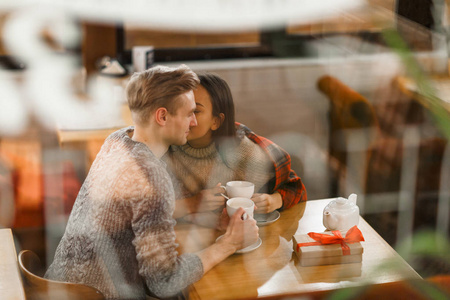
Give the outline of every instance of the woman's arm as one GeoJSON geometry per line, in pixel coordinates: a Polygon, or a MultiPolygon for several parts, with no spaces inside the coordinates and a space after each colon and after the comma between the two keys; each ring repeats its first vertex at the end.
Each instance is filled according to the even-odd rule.
{"type": "MultiPolygon", "coordinates": [[[[270,185],[273,186],[273,196],[276,192],[280,194],[282,201],[282,205],[279,209],[286,209],[300,202],[307,200],[307,194],[306,189],[302,182],[301,178],[291,169],[291,160],[290,156],[286,151],[270,140],[256,134],[243,124],[236,123],[239,129],[243,130],[247,138],[248,138],[264,150],[270,158],[275,168],[275,175],[270,185]]],[[[272,198],[273,202],[277,199],[272,198]]]]}

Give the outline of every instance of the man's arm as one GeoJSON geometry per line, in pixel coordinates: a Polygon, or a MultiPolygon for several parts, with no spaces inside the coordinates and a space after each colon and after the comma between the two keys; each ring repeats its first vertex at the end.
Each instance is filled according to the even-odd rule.
{"type": "Polygon", "coordinates": [[[133,172],[133,186],[139,186],[129,202],[132,229],[134,234],[133,244],[136,252],[136,256],[139,266],[139,273],[145,281],[148,288],[153,294],[163,298],[172,296],[201,278],[203,271],[202,261],[196,254],[188,254],[178,255],[174,226],[177,222],[172,218],[174,202],[173,187],[166,171],[155,165],[146,167],[142,172],[133,172]]]}
{"type": "Polygon", "coordinates": [[[243,215],[245,212],[243,208],[239,208],[231,218],[226,231],[222,238],[207,248],[197,254],[202,261],[204,273],[206,273],[216,265],[238,250],[246,247],[256,242],[259,236],[258,232],[259,228],[257,227],[256,222],[252,217],[242,221],[243,215]]]}

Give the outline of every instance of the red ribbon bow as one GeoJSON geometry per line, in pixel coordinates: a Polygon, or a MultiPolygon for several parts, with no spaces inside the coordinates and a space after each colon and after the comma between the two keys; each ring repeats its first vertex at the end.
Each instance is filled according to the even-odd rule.
{"type": "Polygon", "coordinates": [[[365,241],[363,236],[361,232],[356,225],[349,229],[344,239],[339,231],[332,231],[333,235],[317,233],[313,232],[308,233],[309,236],[317,242],[299,243],[297,245],[297,251],[299,251],[299,248],[305,246],[325,245],[330,244],[341,244],[342,252],[343,250],[343,255],[350,255],[350,247],[346,244],[358,243],[356,242],[365,241]]]}

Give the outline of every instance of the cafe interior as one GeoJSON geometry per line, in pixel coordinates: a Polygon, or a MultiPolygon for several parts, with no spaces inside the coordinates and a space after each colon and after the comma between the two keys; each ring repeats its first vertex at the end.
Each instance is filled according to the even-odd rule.
{"type": "MultiPolygon", "coordinates": [[[[232,255],[179,295],[183,299],[376,299],[383,297],[395,299],[448,299],[450,292],[450,66],[450,7],[448,1],[416,0],[216,1],[138,1],[134,7],[123,1],[77,1],[73,4],[62,4],[58,1],[10,1],[0,5],[0,299],[104,299],[100,293],[85,286],[55,282],[42,277],[52,261],[79,191],[106,137],[120,128],[132,125],[124,89],[131,75],[155,65],[178,66],[183,63],[195,71],[213,72],[226,80],[233,94],[237,121],[289,152],[292,167],[307,189],[307,201],[276,213],[276,218],[258,227],[262,244],[246,253],[232,255]],[[339,197],[348,199],[356,193],[363,252],[358,262],[341,261],[329,264],[304,264],[296,243],[300,235],[326,231],[323,210],[327,204],[339,197]]],[[[180,253],[197,251],[211,243],[222,233],[207,226],[177,219],[176,230],[180,253]]]]}

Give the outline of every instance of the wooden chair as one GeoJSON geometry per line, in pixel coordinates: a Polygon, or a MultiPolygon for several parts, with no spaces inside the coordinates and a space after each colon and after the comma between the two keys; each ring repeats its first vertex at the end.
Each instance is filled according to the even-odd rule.
{"type": "Polygon", "coordinates": [[[344,189],[348,189],[348,175],[357,178],[359,188],[351,190],[355,192],[360,189],[364,190],[366,175],[366,169],[361,165],[365,165],[371,160],[371,148],[380,135],[379,123],[372,104],[363,96],[333,76],[325,75],[318,79],[317,85],[319,90],[327,97],[330,102],[329,121],[329,145],[330,165],[334,166],[337,179],[336,185],[330,189],[337,195],[344,189]],[[355,173],[348,174],[349,164],[351,164],[349,153],[353,159],[358,157],[357,168],[351,170],[355,173]],[[356,143],[359,151],[350,150],[355,147],[356,143]]]}
{"type": "Polygon", "coordinates": [[[87,285],[50,280],[42,277],[44,272],[40,260],[36,254],[29,250],[24,250],[19,253],[18,258],[19,267],[22,275],[26,297],[29,300],[50,300],[54,299],[81,300],[98,300],[105,299],[101,292],[94,288],[87,285]]]}
{"type": "MultiPolygon", "coordinates": [[[[330,123],[329,140],[329,153],[331,158],[337,161],[337,178],[345,180],[335,189],[338,194],[342,190],[346,190],[347,196],[350,192],[358,191],[369,194],[388,193],[396,193],[400,188],[400,182],[403,156],[405,155],[404,136],[407,128],[418,128],[423,121],[420,113],[422,109],[415,106],[415,101],[407,101],[400,99],[399,95],[387,88],[391,94],[383,94],[383,98],[389,98],[382,103],[375,106],[365,97],[335,77],[326,75],[318,79],[318,88],[330,101],[329,119],[330,123]],[[395,128],[399,128],[398,133],[395,128]],[[354,178],[344,178],[350,176],[354,178]]],[[[425,142],[430,145],[437,144],[430,141],[425,142]]]]}

